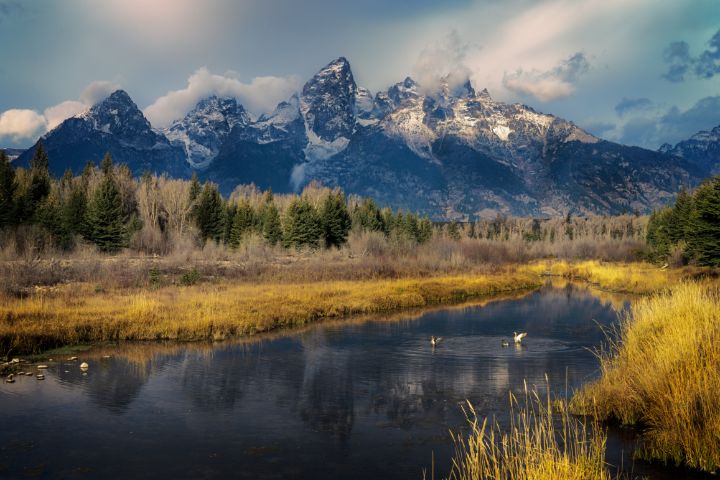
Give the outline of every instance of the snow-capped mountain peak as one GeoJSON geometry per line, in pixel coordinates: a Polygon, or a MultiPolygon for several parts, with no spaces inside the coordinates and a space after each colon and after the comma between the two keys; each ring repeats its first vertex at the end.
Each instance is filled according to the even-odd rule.
{"type": "Polygon", "coordinates": [[[709,171],[711,175],[720,174],[720,126],[717,126],[708,131],[704,130],[700,131],[693,135],[688,139],[680,142],[673,146],[667,143],[662,145],[659,149],[660,152],[684,158],[709,171]]]}
{"type": "Polygon", "coordinates": [[[177,120],[169,127],[162,131],[173,145],[181,146],[185,152],[188,163],[193,167],[202,169],[208,166],[217,155],[221,147],[231,130],[237,125],[246,126],[251,122],[251,118],[245,110],[242,105],[238,104],[236,99],[228,97],[221,98],[214,95],[199,101],[195,107],[182,119],[177,120]]]}
{"type": "Polygon", "coordinates": [[[142,140],[149,140],[151,129],[150,124],[138,107],[124,90],[116,90],[106,98],[75,117],[89,122],[95,130],[114,135],[129,143],[135,143],[139,140],[138,135],[143,136],[142,140]]]}
{"type": "Polygon", "coordinates": [[[347,145],[354,131],[356,123],[356,94],[358,90],[349,63],[344,57],[340,57],[324,67],[304,85],[300,99],[300,111],[305,123],[308,144],[304,154],[310,159],[317,158],[326,158],[343,150],[347,145]]]}

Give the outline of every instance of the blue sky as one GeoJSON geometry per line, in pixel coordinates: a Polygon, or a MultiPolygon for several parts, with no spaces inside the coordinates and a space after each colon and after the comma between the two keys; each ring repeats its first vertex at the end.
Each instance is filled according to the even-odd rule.
{"type": "Polygon", "coordinates": [[[663,142],[674,143],[698,131],[720,124],[720,4],[717,0],[440,0],[305,0],[0,0],[0,145],[22,147],[32,144],[39,135],[121,86],[127,90],[155,126],[161,126],[185,113],[201,97],[212,93],[235,96],[257,115],[296,91],[318,68],[341,55],[350,60],[357,82],[375,92],[410,75],[428,87],[443,74],[470,78],[477,90],[487,87],[496,100],[527,103],[537,110],[565,117],[603,138],[656,149],[663,142]]]}

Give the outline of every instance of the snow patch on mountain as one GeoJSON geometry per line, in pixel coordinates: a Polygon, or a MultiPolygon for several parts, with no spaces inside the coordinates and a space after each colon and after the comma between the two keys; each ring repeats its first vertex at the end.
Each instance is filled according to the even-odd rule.
{"type": "Polygon", "coordinates": [[[508,141],[509,137],[509,135],[513,131],[508,127],[504,125],[498,125],[494,127],[493,126],[492,130],[495,134],[499,138],[504,141],[508,141]]]}

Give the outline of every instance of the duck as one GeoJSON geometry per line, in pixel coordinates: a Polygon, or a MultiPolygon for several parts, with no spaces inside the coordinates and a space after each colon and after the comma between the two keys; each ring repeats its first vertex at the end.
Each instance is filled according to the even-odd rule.
{"type": "Polygon", "coordinates": [[[503,339],[501,341],[501,346],[504,347],[509,347],[509,342],[507,340],[503,339]]]}
{"type": "Polygon", "coordinates": [[[431,336],[430,342],[433,347],[437,346],[441,341],[443,337],[439,337],[431,336]]]}
{"type": "Polygon", "coordinates": [[[513,332],[514,338],[514,342],[517,344],[521,344],[523,339],[523,338],[527,336],[527,332],[523,332],[517,333],[518,332],[513,332]]]}

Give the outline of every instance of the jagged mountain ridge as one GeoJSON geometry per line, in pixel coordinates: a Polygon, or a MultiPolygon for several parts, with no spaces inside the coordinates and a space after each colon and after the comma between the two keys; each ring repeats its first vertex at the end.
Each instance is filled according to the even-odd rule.
{"type": "MultiPolygon", "coordinates": [[[[446,77],[434,89],[425,89],[409,77],[374,96],[356,84],[348,61],[341,57],[321,69],[300,91],[268,113],[253,120],[235,100],[212,97],[201,101],[189,114],[161,132],[153,131],[138,109],[128,109],[128,123],[137,131],[139,145],[126,141],[128,132],[107,127],[101,112],[92,112],[70,119],[45,136],[46,145],[78,144],[66,138],[69,125],[84,121],[81,132],[114,148],[127,147],[134,152],[181,152],[184,168],[164,169],[163,160],[141,163],[132,157],[134,173],[139,167],[185,177],[194,169],[204,178],[217,182],[225,194],[241,183],[251,183],[280,192],[294,191],[311,180],[345,188],[346,192],[374,197],[379,203],[443,218],[465,219],[499,214],[548,215],[568,213],[618,213],[624,211],[646,211],[671,199],[681,186],[695,185],[705,173],[701,167],[678,156],[610,143],[594,137],[571,122],[536,111],[526,105],[495,102],[486,89],[477,93],[469,82],[446,77]],[[163,148],[148,148],[150,137],[163,148]]],[[[57,147],[48,154],[55,164],[57,147]]]]}
{"type": "Polygon", "coordinates": [[[710,174],[715,175],[720,174],[720,126],[717,126],[709,131],[701,131],[695,134],[688,139],[678,142],[674,147],[666,143],[661,146],[659,150],[661,152],[681,157],[697,165],[701,168],[708,170],[710,174]]]}

